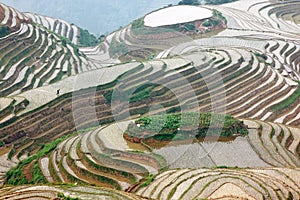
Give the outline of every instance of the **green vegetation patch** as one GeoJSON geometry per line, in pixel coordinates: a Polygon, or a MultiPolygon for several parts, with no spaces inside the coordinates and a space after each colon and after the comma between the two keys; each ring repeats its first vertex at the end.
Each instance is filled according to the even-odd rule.
{"type": "MultiPolygon", "coordinates": [[[[208,4],[217,5],[236,1],[238,0],[205,0],[204,3],[204,4],[208,4]]],[[[179,2],[178,5],[199,5],[201,4],[199,0],[183,0],[179,2]]]]}
{"type": "Polygon", "coordinates": [[[59,200],[80,200],[80,198],[74,198],[67,196],[66,196],[62,193],[58,193],[57,197],[58,197],[59,200]]]}
{"type": "Polygon", "coordinates": [[[220,5],[221,4],[233,2],[238,0],[205,0],[205,4],[220,5]]]}
{"type": "Polygon", "coordinates": [[[222,14],[222,13],[214,9],[213,12],[213,17],[209,19],[208,19],[204,22],[202,24],[203,26],[208,27],[213,27],[217,26],[222,23],[227,24],[227,20],[222,14]]]}
{"type": "Polygon", "coordinates": [[[9,34],[10,32],[10,30],[8,26],[0,26],[0,37],[3,37],[9,34]]]}
{"type": "Polygon", "coordinates": [[[145,180],[141,185],[141,187],[145,187],[149,185],[150,185],[150,182],[151,184],[154,180],[154,175],[153,174],[149,174],[146,178],[145,176],[145,180]]]}
{"type": "Polygon", "coordinates": [[[150,97],[151,93],[155,87],[155,85],[153,84],[144,84],[135,91],[134,92],[131,96],[130,100],[130,104],[131,103],[143,100],[150,97]]]}
{"type": "Polygon", "coordinates": [[[286,99],[279,103],[272,106],[271,105],[271,110],[275,112],[279,112],[285,109],[286,108],[287,108],[297,101],[299,101],[300,97],[300,82],[298,82],[298,87],[296,91],[290,96],[286,99]]]}
{"type": "Polygon", "coordinates": [[[200,2],[197,0],[183,0],[179,2],[178,5],[200,5],[200,2]]]}
{"type": "Polygon", "coordinates": [[[80,35],[79,36],[79,45],[82,46],[86,46],[84,47],[90,46],[94,46],[98,45],[100,41],[99,40],[97,37],[92,34],[87,30],[86,30],[79,28],[80,35]]]}
{"type": "Polygon", "coordinates": [[[213,12],[213,18],[218,19],[216,20],[220,20],[223,21],[226,25],[227,21],[226,19],[222,14],[222,13],[214,9],[213,12]]]}
{"type": "Polygon", "coordinates": [[[43,175],[38,163],[38,160],[44,156],[45,156],[51,153],[57,146],[60,143],[64,140],[70,136],[66,135],[52,142],[45,145],[34,155],[21,161],[20,162],[16,167],[9,170],[5,175],[6,183],[10,185],[14,185],[35,184],[39,184],[37,183],[43,184],[47,183],[47,181],[43,175]],[[32,178],[32,180],[27,180],[26,176],[24,174],[24,168],[30,164],[33,163],[32,168],[31,166],[30,171],[32,178]]]}
{"type": "Polygon", "coordinates": [[[175,114],[170,114],[158,115],[147,117],[142,117],[136,120],[135,123],[131,123],[128,127],[126,134],[130,137],[144,138],[146,139],[153,138],[160,141],[175,139],[176,140],[192,138],[202,138],[206,136],[216,136],[229,137],[237,135],[241,135],[243,136],[248,134],[247,127],[243,123],[243,122],[232,117],[232,116],[220,114],[202,113],[177,113],[175,114]]]}
{"type": "Polygon", "coordinates": [[[140,18],[135,20],[132,22],[132,29],[137,29],[145,27],[144,26],[144,18],[140,18]]]}

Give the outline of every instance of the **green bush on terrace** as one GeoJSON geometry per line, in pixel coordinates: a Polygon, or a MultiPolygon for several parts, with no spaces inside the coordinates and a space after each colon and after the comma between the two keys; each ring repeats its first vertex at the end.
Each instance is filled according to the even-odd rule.
{"type": "Polygon", "coordinates": [[[145,176],[145,183],[144,181],[141,185],[141,187],[145,187],[149,185],[150,185],[150,182],[151,184],[154,180],[154,175],[153,174],[149,174],[146,178],[145,176]]]}
{"type": "Polygon", "coordinates": [[[184,139],[188,138],[188,135],[199,138],[207,136],[217,136],[230,137],[236,135],[240,135],[244,136],[248,133],[247,129],[243,122],[232,117],[232,116],[220,114],[202,113],[177,113],[175,114],[158,115],[147,117],[142,117],[135,121],[135,124],[133,123],[128,126],[126,133],[134,137],[141,137],[148,138],[152,137],[155,139],[159,140],[180,139],[184,139]],[[208,133],[208,129],[210,129],[213,131],[208,133]],[[139,127],[136,125],[139,124],[139,127]]]}
{"type": "Polygon", "coordinates": [[[236,1],[238,0],[205,0],[205,4],[219,5],[222,4],[236,1]]]}
{"type": "Polygon", "coordinates": [[[46,179],[45,178],[42,173],[38,163],[38,160],[44,156],[48,155],[51,152],[57,147],[57,145],[70,136],[66,135],[52,142],[42,146],[41,150],[40,150],[34,155],[19,162],[19,164],[15,167],[9,170],[5,175],[6,183],[10,185],[19,185],[28,184],[47,183],[46,179]],[[25,167],[31,163],[34,162],[30,172],[32,176],[32,180],[28,181],[25,176],[23,171],[25,167]]]}
{"type": "Polygon", "coordinates": [[[200,2],[197,0],[183,0],[179,2],[178,5],[200,5],[200,2]]]}
{"type": "Polygon", "coordinates": [[[0,37],[3,37],[9,34],[10,32],[10,31],[9,27],[5,26],[0,26],[0,37]]]}
{"type": "Polygon", "coordinates": [[[222,23],[223,23],[227,24],[227,20],[222,14],[222,13],[214,9],[213,12],[213,17],[209,19],[208,19],[204,22],[201,24],[206,27],[216,26],[222,23]]]}
{"type": "Polygon", "coordinates": [[[57,197],[61,200],[80,200],[80,198],[74,198],[67,196],[66,196],[62,193],[58,193],[57,197]]]}
{"type": "MultiPolygon", "coordinates": [[[[208,4],[217,5],[236,1],[238,0],[204,0],[204,4],[208,4]]],[[[200,0],[183,0],[179,2],[178,5],[200,5],[200,0]]]]}
{"type": "Polygon", "coordinates": [[[79,28],[80,35],[79,36],[79,45],[82,46],[95,46],[99,44],[99,40],[92,34],[87,30],[82,30],[84,29],[79,28]]]}
{"type": "Polygon", "coordinates": [[[138,29],[143,27],[144,25],[144,19],[142,18],[141,18],[134,20],[132,23],[132,29],[138,29]]]}

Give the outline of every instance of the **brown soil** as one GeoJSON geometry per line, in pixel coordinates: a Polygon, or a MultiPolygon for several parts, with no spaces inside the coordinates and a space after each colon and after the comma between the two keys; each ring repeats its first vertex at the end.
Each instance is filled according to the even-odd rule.
{"type": "Polygon", "coordinates": [[[1,5],[0,7],[0,20],[1,22],[4,18],[5,17],[4,13],[5,13],[3,8],[2,7],[1,5]]]}
{"type": "Polygon", "coordinates": [[[134,143],[127,140],[126,141],[126,142],[129,148],[132,149],[142,151],[148,151],[150,150],[141,144],[139,143],[134,143]]]}
{"type": "Polygon", "coordinates": [[[30,182],[32,179],[33,178],[31,172],[31,168],[35,161],[33,161],[23,169],[23,172],[28,182],[30,182]]]}
{"type": "Polygon", "coordinates": [[[11,148],[5,147],[6,146],[0,148],[0,156],[4,155],[5,154],[9,153],[9,152],[11,148]]]}

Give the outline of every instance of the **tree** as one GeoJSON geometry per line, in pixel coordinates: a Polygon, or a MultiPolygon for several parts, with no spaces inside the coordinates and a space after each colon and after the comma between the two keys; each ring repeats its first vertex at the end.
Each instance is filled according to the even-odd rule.
{"type": "Polygon", "coordinates": [[[216,5],[232,2],[237,0],[205,0],[205,4],[211,4],[216,5]]]}
{"type": "Polygon", "coordinates": [[[9,27],[5,26],[1,26],[0,29],[0,37],[3,37],[9,34],[10,32],[10,31],[9,27]]]}
{"type": "Polygon", "coordinates": [[[79,42],[81,46],[95,46],[99,44],[99,40],[92,34],[87,30],[80,29],[80,33],[79,42]]]}
{"type": "Polygon", "coordinates": [[[183,0],[179,2],[178,5],[199,5],[200,4],[198,0],[183,0]]]}

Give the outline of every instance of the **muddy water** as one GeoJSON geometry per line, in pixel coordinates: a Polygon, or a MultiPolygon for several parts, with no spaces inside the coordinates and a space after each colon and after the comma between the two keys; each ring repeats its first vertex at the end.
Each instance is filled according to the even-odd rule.
{"type": "Polygon", "coordinates": [[[282,18],[287,21],[294,22],[297,24],[300,24],[300,14],[296,16],[295,15],[294,20],[287,16],[283,16],[282,18]]]}
{"type": "Polygon", "coordinates": [[[177,140],[171,141],[159,141],[147,142],[145,143],[154,149],[160,149],[165,147],[166,146],[175,146],[189,144],[197,143],[202,142],[206,142],[210,143],[217,142],[230,142],[234,141],[237,137],[236,136],[234,137],[208,137],[196,139],[191,139],[181,140],[175,141],[177,140]]]}
{"type": "Polygon", "coordinates": [[[139,143],[135,143],[125,140],[129,148],[133,150],[137,150],[146,152],[150,150],[143,145],[139,143]]]}
{"type": "Polygon", "coordinates": [[[153,152],[161,155],[168,161],[170,168],[188,168],[211,167],[219,166],[244,167],[268,167],[270,166],[260,159],[251,146],[248,142],[247,137],[238,137],[234,140],[230,141],[211,141],[198,142],[196,143],[192,141],[188,144],[182,144],[174,145],[173,143],[160,148],[154,149],[153,152]]]}

